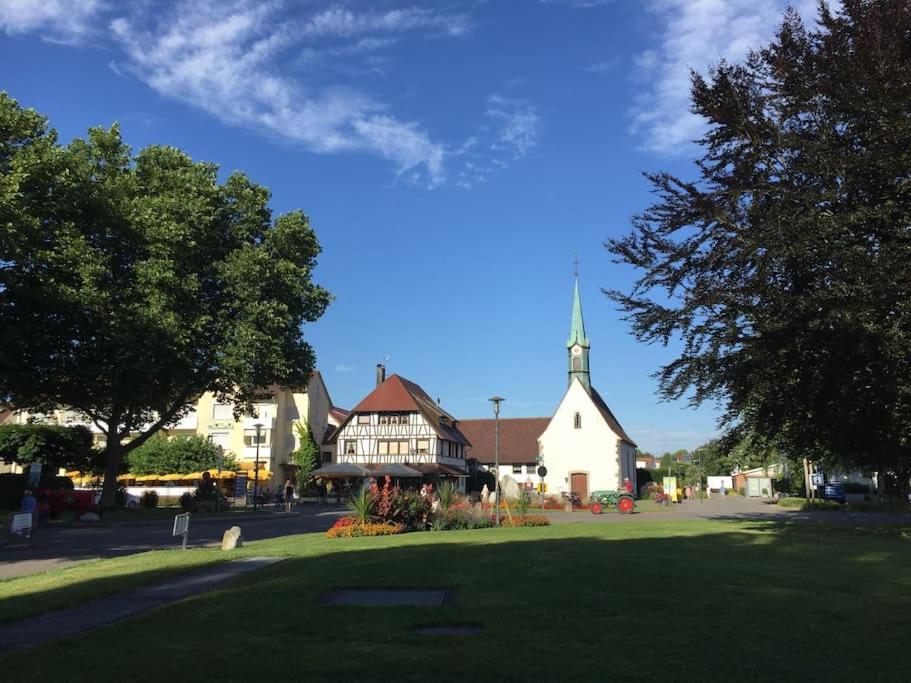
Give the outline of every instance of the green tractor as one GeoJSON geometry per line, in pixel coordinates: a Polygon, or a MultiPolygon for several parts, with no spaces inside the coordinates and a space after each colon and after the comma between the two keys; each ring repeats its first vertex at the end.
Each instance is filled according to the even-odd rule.
{"type": "Polygon", "coordinates": [[[626,491],[608,490],[593,491],[590,495],[590,509],[593,514],[602,514],[608,508],[614,508],[621,514],[629,514],[633,512],[636,506],[634,496],[626,491]]]}

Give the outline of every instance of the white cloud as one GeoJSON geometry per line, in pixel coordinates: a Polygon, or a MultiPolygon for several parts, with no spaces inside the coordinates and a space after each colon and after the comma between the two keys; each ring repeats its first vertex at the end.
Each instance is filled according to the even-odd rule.
{"type": "Polygon", "coordinates": [[[338,364],[335,368],[337,372],[346,373],[352,372],[357,369],[355,365],[347,364],[338,364]]]}
{"type": "Polygon", "coordinates": [[[542,4],[563,5],[578,9],[586,9],[611,4],[616,0],[538,0],[542,4]]]}
{"type": "Polygon", "coordinates": [[[511,152],[515,158],[522,156],[537,143],[540,121],[536,107],[525,100],[508,98],[494,94],[489,97],[486,115],[499,126],[495,149],[505,149],[511,152]]]}
{"type": "Polygon", "coordinates": [[[690,142],[701,135],[705,127],[704,120],[690,112],[690,68],[702,72],[722,58],[732,61],[741,61],[751,49],[757,49],[768,42],[781,22],[786,6],[792,3],[807,21],[816,16],[815,0],[757,2],[753,0],[652,0],[648,7],[660,25],[660,38],[657,46],[640,52],[633,61],[638,80],[645,88],[635,100],[631,110],[632,132],[640,138],[642,149],[662,153],[685,152],[690,142]]]}
{"type": "Polygon", "coordinates": [[[93,32],[94,21],[106,7],[107,3],[102,0],[80,0],[76,2],[64,0],[1,0],[0,5],[0,29],[9,34],[39,33],[43,38],[56,42],[78,43],[93,32]]]}
{"type": "MultiPolygon", "coordinates": [[[[151,25],[141,26],[134,19],[118,18],[110,22],[111,30],[129,59],[120,68],[129,70],[166,98],[173,98],[202,109],[227,123],[264,131],[276,137],[291,139],[318,153],[357,151],[375,153],[393,162],[404,177],[434,186],[444,179],[445,146],[432,140],[420,124],[395,118],[383,103],[348,87],[310,87],[301,79],[284,74],[276,59],[291,49],[299,47],[306,36],[352,35],[370,30],[405,30],[420,23],[415,15],[400,16],[392,11],[366,18],[344,11],[322,12],[301,25],[282,20],[279,2],[257,3],[242,1],[193,0],[179,3],[171,15],[160,16],[151,25]]],[[[425,24],[431,20],[422,12],[421,17],[425,24]]]]}
{"type": "Polygon", "coordinates": [[[536,106],[524,99],[511,98],[493,94],[487,100],[485,114],[487,122],[459,146],[450,152],[450,156],[460,161],[455,174],[455,184],[464,189],[470,189],[489,180],[492,175],[524,156],[537,144],[540,127],[540,118],[536,106]]]}
{"type": "Polygon", "coordinates": [[[613,70],[619,64],[619,58],[612,58],[610,59],[594,63],[584,67],[584,70],[596,74],[604,74],[613,70]]]}
{"type": "Polygon", "coordinates": [[[470,29],[470,23],[466,15],[456,15],[440,14],[428,9],[416,8],[395,9],[380,13],[373,12],[357,13],[339,7],[335,7],[323,11],[309,19],[301,28],[302,34],[313,37],[347,37],[376,32],[387,33],[408,31],[425,28],[437,28],[452,36],[462,35],[470,29]]]}

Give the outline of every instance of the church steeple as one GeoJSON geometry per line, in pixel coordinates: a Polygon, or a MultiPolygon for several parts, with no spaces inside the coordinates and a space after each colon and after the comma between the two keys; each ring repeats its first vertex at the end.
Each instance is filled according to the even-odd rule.
{"type": "Polygon", "coordinates": [[[574,378],[578,378],[590,394],[591,388],[589,369],[589,352],[590,346],[589,341],[585,333],[578,279],[578,272],[576,272],[571,327],[567,343],[568,355],[568,382],[570,386],[574,378]]]}

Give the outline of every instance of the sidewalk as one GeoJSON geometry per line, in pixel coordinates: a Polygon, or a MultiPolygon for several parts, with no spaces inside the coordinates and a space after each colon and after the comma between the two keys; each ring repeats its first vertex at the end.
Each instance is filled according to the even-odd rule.
{"type": "Polygon", "coordinates": [[[0,626],[0,654],[15,649],[32,647],[54,640],[69,637],[83,631],[133,617],[151,609],[161,607],[212,589],[236,577],[280,561],[283,558],[263,557],[255,557],[236,560],[178,577],[164,583],[87,602],[79,606],[0,626]]]}

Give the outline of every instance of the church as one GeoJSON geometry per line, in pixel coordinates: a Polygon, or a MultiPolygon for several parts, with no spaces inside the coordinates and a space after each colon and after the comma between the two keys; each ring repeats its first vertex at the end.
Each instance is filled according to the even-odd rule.
{"type": "MultiPolygon", "coordinates": [[[[568,369],[567,389],[551,418],[507,418],[499,420],[500,452],[500,477],[510,476],[521,485],[536,487],[543,483],[548,493],[574,492],[584,500],[592,491],[619,489],[627,476],[636,489],[636,445],[626,433],[605,401],[591,383],[590,370],[590,341],[586,335],[577,275],[573,297],[571,326],[566,346],[568,369]],[[539,477],[538,470],[542,465],[546,470],[545,478],[539,477]]],[[[461,430],[471,444],[466,456],[493,471],[495,459],[495,421],[491,419],[470,419],[459,422],[461,430]]]]}

